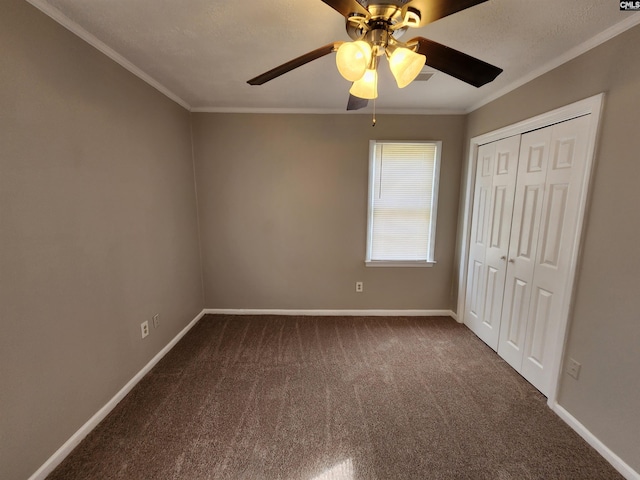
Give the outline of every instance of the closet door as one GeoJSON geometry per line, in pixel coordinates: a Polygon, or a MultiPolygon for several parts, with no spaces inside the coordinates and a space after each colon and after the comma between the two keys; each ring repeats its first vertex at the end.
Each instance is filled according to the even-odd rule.
{"type": "Polygon", "coordinates": [[[553,126],[545,194],[540,225],[535,267],[521,374],[544,394],[548,394],[552,377],[551,367],[555,356],[561,352],[564,340],[559,333],[568,313],[565,303],[570,299],[571,270],[573,254],[577,246],[574,242],[578,235],[580,202],[585,184],[590,116],[584,116],[553,126]]]}
{"type": "Polygon", "coordinates": [[[512,216],[520,136],[515,136],[481,146],[478,151],[469,262],[468,267],[465,322],[469,328],[493,349],[497,351],[500,326],[500,321],[504,287],[506,263],[512,216]]]}
{"type": "Polygon", "coordinates": [[[559,338],[559,326],[564,317],[563,306],[568,294],[570,266],[578,222],[579,203],[583,188],[586,160],[589,117],[585,116],[523,135],[511,241],[509,251],[509,266],[506,273],[505,293],[498,353],[546,396],[550,388],[552,356],[560,351],[563,339],[559,338]]]}
{"type": "Polygon", "coordinates": [[[498,352],[517,371],[521,370],[527,327],[527,323],[535,265],[540,220],[543,204],[552,130],[552,126],[528,133],[522,135],[517,176],[517,184],[514,203],[514,211],[508,257],[498,352]]]}

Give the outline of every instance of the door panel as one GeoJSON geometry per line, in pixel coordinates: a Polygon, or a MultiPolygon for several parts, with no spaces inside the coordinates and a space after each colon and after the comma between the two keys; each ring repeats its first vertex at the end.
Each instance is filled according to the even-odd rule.
{"type": "Polygon", "coordinates": [[[552,268],[557,268],[559,259],[561,242],[563,234],[564,219],[566,214],[567,200],[569,185],[565,183],[555,184],[550,186],[545,213],[543,220],[543,235],[541,239],[541,248],[540,263],[552,268]]]}
{"type": "Polygon", "coordinates": [[[471,282],[470,280],[471,287],[469,290],[471,298],[471,302],[469,304],[469,310],[470,314],[476,317],[480,316],[481,307],[484,305],[480,287],[482,280],[483,264],[479,261],[474,261],[473,266],[470,273],[471,277],[471,282]]]}
{"type": "Polygon", "coordinates": [[[486,239],[486,228],[487,224],[486,220],[489,204],[490,194],[489,189],[481,185],[479,192],[478,219],[478,223],[475,238],[475,242],[479,245],[486,246],[485,237],[486,239]]]}
{"type": "Polygon", "coordinates": [[[501,325],[498,353],[517,370],[521,369],[523,360],[531,295],[531,286],[534,274],[536,255],[538,247],[539,225],[543,207],[544,192],[549,160],[552,128],[542,129],[522,135],[512,223],[512,233],[510,239],[501,325]]]}
{"type": "Polygon", "coordinates": [[[514,278],[513,286],[511,290],[513,294],[510,303],[511,308],[508,314],[514,319],[508,326],[508,332],[507,342],[519,352],[523,342],[524,327],[522,329],[522,322],[517,320],[522,319],[525,305],[527,302],[528,284],[526,281],[516,278],[514,278]]]}
{"type": "Polygon", "coordinates": [[[494,156],[495,156],[495,144],[482,145],[478,151],[478,155],[474,196],[469,261],[467,273],[467,292],[465,302],[465,323],[471,330],[476,331],[482,322],[485,305],[485,283],[486,271],[485,262],[488,239],[488,229],[489,225],[494,156]]]}
{"type": "Polygon", "coordinates": [[[499,296],[497,290],[501,290],[503,285],[499,284],[501,275],[498,270],[488,265],[487,270],[486,293],[485,297],[486,299],[486,306],[482,321],[485,326],[489,328],[494,328],[493,321],[498,317],[499,319],[499,313],[494,312],[496,308],[500,308],[501,304],[496,305],[495,299],[499,296]]]}
{"type": "Polygon", "coordinates": [[[563,339],[559,337],[560,323],[564,316],[563,308],[571,293],[568,286],[574,241],[577,233],[579,207],[585,174],[587,149],[587,134],[590,120],[588,115],[552,126],[551,160],[549,161],[543,210],[539,231],[539,249],[536,259],[532,284],[533,299],[531,303],[521,374],[544,394],[549,391],[551,378],[550,368],[557,353],[561,351],[563,339]]]}
{"type": "Polygon", "coordinates": [[[465,301],[465,324],[493,349],[497,349],[504,288],[506,258],[508,247],[517,169],[520,137],[516,136],[479,147],[476,174],[469,265],[467,279],[467,297],[465,301]]]}
{"type": "Polygon", "coordinates": [[[493,197],[493,203],[491,225],[491,240],[489,244],[491,248],[501,248],[504,235],[501,233],[503,233],[505,213],[507,196],[507,186],[503,185],[494,186],[493,197]]]}
{"type": "Polygon", "coordinates": [[[543,185],[527,185],[524,189],[522,206],[520,227],[517,231],[518,235],[518,240],[516,253],[516,257],[528,260],[533,261],[533,253],[535,239],[534,234],[537,230],[541,205],[544,193],[544,189],[543,185]]]}
{"type": "Polygon", "coordinates": [[[545,351],[545,346],[550,318],[553,293],[547,291],[538,287],[532,300],[532,310],[531,317],[532,321],[531,330],[527,337],[527,342],[526,349],[529,353],[528,360],[535,363],[540,369],[546,364],[545,351]]]}

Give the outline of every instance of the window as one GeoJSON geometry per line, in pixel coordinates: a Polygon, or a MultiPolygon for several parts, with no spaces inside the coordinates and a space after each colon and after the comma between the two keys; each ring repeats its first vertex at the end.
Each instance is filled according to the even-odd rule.
{"type": "Polygon", "coordinates": [[[441,142],[409,141],[370,141],[369,195],[367,249],[366,266],[430,266],[435,263],[434,253],[438,183],[441,142]]]}

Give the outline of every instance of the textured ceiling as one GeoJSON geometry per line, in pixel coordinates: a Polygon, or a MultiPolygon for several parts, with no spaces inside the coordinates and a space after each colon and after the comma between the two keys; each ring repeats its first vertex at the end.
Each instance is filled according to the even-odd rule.
{"type": "MultiPolygon", "coordinates": [[[[149,77],[184,105],[195,110],[226,111],[344,111],[350,84],[341,78],[335,67],[334,55],[328,55],[261,86],[248,86],[247,80],[299,55],[336,40],[350,40],[344,29],[344,18],[320,0],[255,0],[249,1],[185,0],[27,0],[99,47],[105,45],[145,78],[149,77]]],[[[396,87],[386,67],[381,69],[377,110],[402,112],[468,111],[528,80],[604,38],[640,22],[640,13],[619,12],[617,2],[597,0],[491,0],[407,33],[403,40],[422,35],[505,69],[495,81],[478,89],[439,72],[424,83],[416,82],[401,90],[396,87]]]]}

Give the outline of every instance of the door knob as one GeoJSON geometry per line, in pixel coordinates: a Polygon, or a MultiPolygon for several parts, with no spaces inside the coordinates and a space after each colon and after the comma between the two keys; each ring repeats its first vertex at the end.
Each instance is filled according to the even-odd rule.
{"type": "Polygon", "coordinates": [[[514,263],[515,261],[514,257],[513,259],[512,257],[510,260],[509,258],[509,263],[514,263]]]}
{"type": "Polygon", "coordinates": [[[502,260],[506,260],[506,256],[501,256],[500,259],[502,260]]]}

